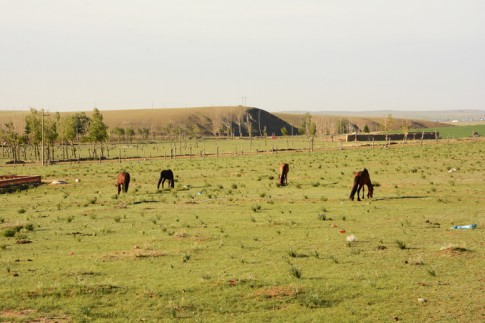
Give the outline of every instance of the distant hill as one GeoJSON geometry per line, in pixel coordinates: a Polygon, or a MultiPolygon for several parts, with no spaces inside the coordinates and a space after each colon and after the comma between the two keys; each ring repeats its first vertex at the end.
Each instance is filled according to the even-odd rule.
{"type": "MultiPolygon", "coordinates": [[[[181,130],[191,134],[206,135],[240,135],[247,136],[250,128],[254,136],[271,135],[281,135],[284,127],[288,134],[297,134],[303,123],[305,112],[272,113],[255,107],[231,106],[219,106],[217,107],[169,108],[158,109],[100,110],[107,125],[112,129],[117,127],[138,130],[144,128],[150,129],[150,133],[177,133],[181,130]]],[[[418,112],[421,118],[413,117],[413,112],[390,111],[348,112],[311,112],[312,122],[316,124],[318,133],[337,133],[337,124],[344,125],[348,132],[363,131],[367,127],[371,132],[383,130],[387,115],[392,115],[392,130],[399,130],[405,125],[413,129],[442,127],[446,125],[428,120],[437,115],[436,112],[418,112]]],[[[31,112],[25,111],[0,111],[0,125],[12,121],[17,129],[23,129],[25,117],[31,112]]],[[[60,116],[72,114],[75,112],[61,112],[60,116]]],[[[50,111],[49,114],[53,115],[56,111],[50,111]]],[[[89,117],[91,112],[85,112],[89,117]]],[[[475,115],[480,115],[475,110],[475,115]]],[[[462,115],[468,114],[463,111],[462,115]]]]}
{"type": "MultiPolygon", "coordinates": [[[[151,133],[156,132],[173,133],[179,131],[184,131],[201,135],[226,135],[247,136],[250,128],[253,135],[260,136],[265,134],[270,135],[281,135],[281,129],[286,128],[290,134],[292,128],[295,134],[298,134],[298,128],[275,115],[264,110],[252,107],[234,106],[219,106],[213,107],[175,108],[151,109],[113,110],[100,110],[106,125],[112,130],[116,127],[137,129],[148,128],[151,133]]],[[[17,129],[23,130],[25,123],[25,117],[31,113],[27,111],[0,111],[0,125],[12,121],[17,129]]],[[[77,112],[60,112],[61,116],[73,114],[77,112]]],[[[92,112],[85,112],[90,117],[92,112]]],[[[55,111],[47,112],[52,115],[55,111]]]]}

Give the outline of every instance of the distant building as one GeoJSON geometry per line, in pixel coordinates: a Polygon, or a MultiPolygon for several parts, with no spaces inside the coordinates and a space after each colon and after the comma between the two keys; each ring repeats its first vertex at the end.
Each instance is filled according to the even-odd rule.
{"type": "MultiPolygon", "coordinates": [[[[397,140],[404,140],[406,134],[391,134],[385,135],[387,134],[349,134],[345,137],[347,142],[356,141],[376,141],[397,140]]],[[[439,139],[439,132],[411,132],[407,134],[406,140],[426,140],[439,139]]]]}

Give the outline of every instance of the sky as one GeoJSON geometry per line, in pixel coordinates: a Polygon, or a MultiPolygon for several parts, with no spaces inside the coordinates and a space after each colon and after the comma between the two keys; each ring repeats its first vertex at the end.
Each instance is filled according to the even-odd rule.
{"type": "Polygon", "coordinates": [[[158,0],[0,0],[0,110],[46,109],[52,111],[90,111],[95,107],[101,110],[118,109],[196,107],[207,106],[246,105],[272,111],[317,111],[418,110],[485,109],[485,0],[158,0]]]}

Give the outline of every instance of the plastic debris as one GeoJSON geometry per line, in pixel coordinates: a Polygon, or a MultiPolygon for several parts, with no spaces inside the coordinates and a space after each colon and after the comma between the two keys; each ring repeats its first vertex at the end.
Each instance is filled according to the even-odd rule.
{"type": "Polygon", "coordinates": [[[460,225],[452,226],[451,229],[476,229],[477,227],[477,225],[475,224],[470,224],[466,225],[460,225]]]}
{"type": "Polygon", "coordinates": [[[352,242],[356,241],[356,237],[353,235],[348,236],[346,238],[347,242],[352,242]]]}

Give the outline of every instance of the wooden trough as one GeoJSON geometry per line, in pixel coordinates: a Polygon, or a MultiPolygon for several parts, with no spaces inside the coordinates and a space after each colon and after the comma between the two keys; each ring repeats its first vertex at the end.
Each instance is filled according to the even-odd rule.
{"type": "Polygon", "coordinates": [[[7,175],[5,176],[0,176],[0,188],[4,188],[14,186],[34,185],[38,185],[41,184],[41,176],[33,176],[11,175],[7,175]]]}

